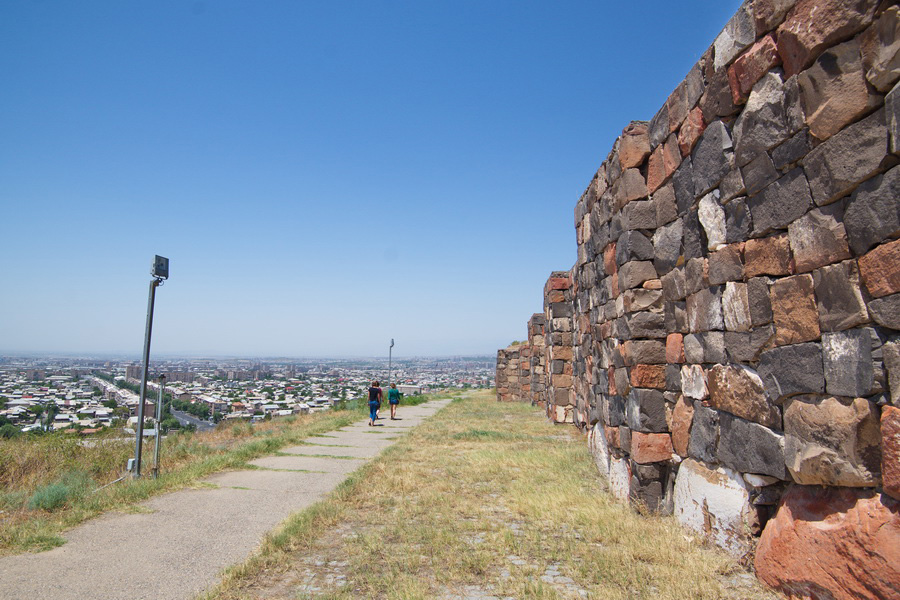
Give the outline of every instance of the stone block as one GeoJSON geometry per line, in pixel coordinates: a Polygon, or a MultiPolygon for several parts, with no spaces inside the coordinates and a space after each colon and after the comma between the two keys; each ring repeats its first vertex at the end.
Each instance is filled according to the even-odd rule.
{"type": "Polygon", "coordinates": [[[760,354],[758,372],[764,383],[766,392],[770,400],[780,404],[785,398],[800,394],[822,394],[825,390],[822,347],[819,343],[804,343],[777,347],[760,354]]]}
{"type": "Polygon", "coordinates": [[[752,9],[756,26],[757,37],[758,37],[774,29],[783,22],[785,17],[790,9],[796,4],[797,0],[753,0],[752,9]]]}
{"type": "Polygon", "coordinates": [[[768,325],[755,328],[748,332],[725,332],[723,337],[727,351],[726,362],[734,362],[749,363],[758,361],[761,352],[769,345],[774,336],[774,327],[768,325]]]}
{"type": "Polygon", "coordinates": [[[695,199],[692,161],[690,156],[686,156],[675,173],[672,180],[679,215],[684,215],[692,205],[695,199]]]}
{"type": "Polygon", "coordinates": [[[694,413],[688,445],[688,455],[692,458],[714,465],[717,461],[716,450],[719,439],[719,412],[705,406],[698,400],[693,402],[694,413]]]}
{"type": "Polygon", "coordinates": [[[791,254],[788,234],[778,234],[759,239],[749,239],[744,246],[744,259],[745,263],[744,270],[745,277],[750,278],[760,275],[772,275],[779,276],[791,274],[791,254]]]}
{"type": "Polygon", "coordinates": [[[791,486],[783,497],[775,517],[768,522],[759,541],[755,557],[755,570],[759,578],[768,585],[794,598],[830,598],[845,600],[865,598],[878,599],[895,598],[900,587],[900,546],[897,542],[900,528],[900,503],[869,490],[791,486]]]}
{"type": "Polygon", "coordinates": [[[652,201],[656,211],[656,223],[660,226],[673,222],[677,218],[678,214],[674,189],[674,185],[670,182],[656,191],[652,196],[652,201]]]}
{"type": "Polygon", "coordinates": [[[661,391],[650,389],[632,388],[628,394],[625,410],[626,422],[627,426],[634,432],[638,431],[648,433],[660,433],[667,432],[666,412],[664,396],[661,391]]]}
{"type": "Polygon", "coordinates": [[[632,122],[623,130],[622,135],[619,140],[619,161],[623,169],[635,168],[641,166],[650,153],[648,126],[647,122],[632,122]]]}
{"type": "Polygon", "coordinates": [[[665,494],[667,489],[668,469],[665,465],[659,463],[651,464],[642,464],[631,461],[632,476],[630,484],[629,501],[651,512],[666,512],[666,503],[665,494]]]}
{"type": "Polygon", "coordinates": [[[720,246],[718,250],[710,254],[708,260],[708,276],[710,285],[719,285],[729,281],[737,281],[743,279],[743,263],[742,256],[743,244],[739,243],[720,246]]]}
{"type": "Polygon", "coordinates": [[[870,251],[859,259],[859,268],[868,293],[875,298],[879,298],[900,292],[900,240],[886,243],[870,251]]]}
{"type": "Polygon", "coordinates": [[[700,107],[694,107],[688,114],[678,134],[678,146],[683,158],[689,155],[707,127],[700,107]]]}
{"type": "Polygon", "coordinates": [[[858,269],[856,261],[847,261],[819,269],[813,272],[816,300],[819,316],[820,331],[838,331],[851,328],[869,321],[868,312],[860,290],[858,269]]]}
{"type": "MultiPolygon", "coordinates": [[[[657,229],[652,238],[653,264],[658,274],[666,274],[676,266],[682,258],[681,254],[683,233],[683,225],[681,220],[677,219],[669,224],[657,229]]],[[[665,281],[662,288],[665,289],[665,281]]]]}
{"type": "Polygon", "coordinates": [[[728,77],[734,103],[739,104],[746,102],[755,83],[772,68],[781,64],[781,59],[776,46],[774,35],[770,34],[759,40],[743,53],[728,69],[728,77]]]}
{"type": "Polygon", "coordinates": [[[706,233],[707,243],[707,248],[712,251],[725,244],[726,233],[725,214],[724,210],[719,203],[719,194],[718,190],[714,190],[701,198],[698,207],[698,217],[706,233]]]}
{"type": "Polygon", "coordinates": [[[823,359],[826,383],[826,390],[828,394],[853,397],[870,395],[874,382],[874,371],[872,355],[872,337],[866,329],[853,329],[832,333],[825,333],[822,337],[823,359]]]}
{"type": "Polygon", "coordinates": [[[763,277],[755,277],[748,280],[747,287],[748,298],[752,323],[753,327],[758,327],[772,322],[773,318],[769,292],[769,284],[767,279],[763,277]]]}
{"type": "Polygon", "coordinates": [[[883,357],[883,365],[888,377],[890,393],[890,402],[895,406],[900,407],[900,340],[883,344],[881,349],[883,357]]]}
{"type": "Polygon", "coordinates": [[[795,134],[789,139],[771,150],[771,157],[775,168],[781,171],[794,165],[808,154],[813,148],[808,129],[803,129],[795,134]]]}
{"type": "Polygon", "coordinates": [[[625,321],[632,338],[665,338],[667,333],[665,329],[665,318],[662,312],[640,311],[626,316],[625,321]]]}
{"type": "Polygon", "coordinates": [[[686,303],[678,301],[667,301],[664,305],[666,331],[672,333],[672,332],[685,333],[688,331],[686,310],[686,303]]]}
{"type": "Polygon", "coordinates": [[[896,330],[900,330],[900,294],[893,294],[877,299],[873,300],[868,303],[868,311],[871,318],[879,325],[896,330]]]}
{"type": "Polygon", "coordinates": [[[750,529],[747,517],[750,513],[749,491],[740,474],[725,468],[711,469],[692,459],[686,459],[680,466],[674,489],[674,516],[682,526],[704,537],[736,558],[744,556],[751,549],[750,529]]]}
{"type": "MultiPolygon", "coordinates": [[[[622,265],[627,262],[635,260],[651,260],[654,256],[654,250],[653,245],[647,237],[638,231],[625,231],[620,237],[615,246],[615,261],[617,265],[622,265]]],[[[629,207],[636,204],[641,204],[641,202],[636,202],[628,205],[629,207]]]]}
{"type": "Polygon", "coordinates": [[[691,156],[691,161],[695,195],[704,194],[717,186],[722,179],[732,168],[734,161],[731,136],[722,121],[714,121],[707,127],[697,144],[691,156]]]}
{"type": "Polygon", "coordinates": [[[663,296],[667,301],[675,301],[684,299],[686,295],[685,278],[683,269],[675,269],[661,276],[663,296]]]}
{"type": "Polygon", "coordinates": [[[626,291],[622,294],[626,312],[636,312],[646,310],[651,310],[655,312],[661,312],[663,307],[662,290],[643,289],[639,288],[626,291]]]}
{"type": "Polygon", "coordinates": [[[668,364],[677,363],[681,363],[685,362],[685,357],[683,341],[683,337],[681,333],[671,333],[667,335],[666,342],[666,360],[668,364]]]}
{"type": "Polygon", "coordinates": [[[900,76],[900,8],[893,6],[884,11],[878,18],[873,25],[868,28],[861,37],[861,50],[864,69],[866,73],[866,78],[878,91],[887,92],[900,76]]]}
{"type": "MultiPolygon", "coordinates": [[[[847,195],[861,182],[869,178],[878,171],[888,148],[888,134],[885,122],[885,113],[882,109],[849,126],[812,150],[803,161],[803,167],[807,176],[811,193],[817,205],[826,205],[847,195]]],[[[851,228],[845,217],[845,227],[851,228]]],[[[851,233],[851,248],[853,238],[851,233]]]]}
{"type": "Polygon", "coordinates": [[[890,151],[895,154],[900,153],[900,90],[900,82],[885,96],[886,122],[890,140],[890,151]]]}
{"type": "Polygon", "coordinates": [[[768,475],[783,480],[788,479],[785,463],[785,436],[759,424],[736,417],[723,412],[720,416],[720,432],[717,450],[717,457],[722,464],[739,472],[768,475]]]}
{"type": "Polygon", "coordinates": [[[857,255],[861,255],[873,246],[900,233],[900,170],[898,166],[863,183],[853,192],[844,215],[844,223],[850,242],[850,246],[857,255]]]}
{"type": "Polygon", "coordinates": [[[674,451],[679,455],[685,459],[688,455],[688,449],[690,438],[690,433],[694,412],[693,402],[680,395],[679,396],[673,410],[671,426],[672,436],[672,443],[674,451]]]}
{"type": "Polygon", "coordinates": [[[828,206],[814,209],[792,223],[788,227],[790,243],[797,271],[801,273],[811,271],[819,267],[851,258],[845,229],[842,222],[843,212],[840,202],[828,206]]]}
{"type": "Polygon", "coordinates": [[[707,259],[701,258],[693,258],[687,261],[685,268],[685,289],[687,294],[693,294],[700,290],[709,286],[708,269],[708,263],[707,259]]]}
{"type": "Polygon", "coordinates": [[[785,85],[776,73],[768,73],[755,84],[743,111],[735,122],[733,130],[735,159],[738,166],[744,166],[759,155],[780,144],[789,138],[792,133],[790,98],[785,85]]]}
{"type": "Polygon", "coordinates": [[[777,30],[778,50],[782,58],[786,76],[792,76],[806,69],[825,49],[863,29],[872,22],[878,0],[800,0],[777,30]]]}
{"type": "Polygon", "coordinates": [[[719,69],[725,67],[735,59],[742,51],[753,43],[755,39],[755,22],[749,4],[744,3],[728,22],[714,41],[714,68],[719,69]]]}
{"type": "Polygon", "coordinates": [[[781,415],[778,407],[770,403],[766,395],[763,381],[755,371],[742,365],[715,365],[708,373],[709,401],[710,406],[771,428],[781,429],[781,415]]]}
{"type": "Polygon", "coordinates": [[[623,210],[625,230],[652,229],[657,228],[656,208],[655,204],[649,200],[643,200],[641,201],[633,201],[626,205],[623,210]]]}
{"type": "Polygon", "coordinates": [[[729,281],[725,287],[722,300],[722,304],[725,327],[728,331],[745,332],[750,331],[752,325],[750,312],[749,299],[747,291],[747,285],[742,283],[737,283],[729,281]]]}
{"type": "Polygon", "coordinates": [[[846,398],[798,396],[785,402],[785,461],[793,479],[799,484],[853,487],[872,487],[880,483],[881,454],[880,447],[881,440],[878,409],[874,404],[863,398],[846,398]]]}
{"type": "Polygon", "coordinates": [[[633,168],[623,170],[622,175],[616,183],[617,190],[616,195],[617,204],[619,208],[623,207],[629,202],[648,197],[646,182],[644,176],[639,169],[633,168]]]}
{"type": "Polygon", "coordinates": [[[631,261],[624,264],[619,268],[618,277],[618,283],[621,290],[637,287],[648,280],[657,278],[657,273],[651,261],[631,261]]]}
{"type": "Polygon", "coordinates": [[[719,185],[720,199],[721,203],[728,203],[732,199],[746,194],[746,191],[739,167],[733,167],[731,171],[723,178],[719,185]]]}
{"type": "Polygon", "coordinates": [[[754,227],[753,232],[756,237],[765,235],[774,230],[786,229],[788,225],[808,211],[813,203],[807,179],[802,169],[795,168],[768,186],[755,196],[749,198],[748,202],[752,217],[754,227]]]}
{"type": "Polygon", "coordinates": [[[884,492],[895,499],[900,499],[900,409],[892,406],[884,406],[882,410],[880,422],[881,426],[881,448],[882,452],[881,471],[884,492]]]}
{"type": "Polygon", "coordinates": [[[691,332],[699,332],[724,329],[724,320],[722,310],[722,291],[720,287],[714,288],[705,288],[687,297],[686,307],[689,327],[691,332]]]}
{"type": "Polygon", "coordinates": [[[601,415],[604,423],[612,427],[618,427],[625,424],[625,402],[623,397],[616,395],[605,396],[605,399],[601,406],[601,415]]]}
{"type": "Polygon", "coordinates": [[[798,75],[802,102],[809,130],[818,140],[826,140],[862,115],[868,109],[869,97],[862,66],[858,40],[852,40],[826,50],[811,67],[798,75]]]}
{"type": "Polygon", "coordinates": [[[700,364],[689,364],[681,366],[681,391],[684,396],[693,399],[702,400],[708,397],[708,391],[706,379],[706,373],[700,364]]]}
{"type": "Polygon", "coordinates": [[[726,243],[733,243],[746,241],[748,238],[752,229],[752,222],[751,215],[744,198],[737,198],[732,200],[725,205],[726,225],[726,243]]]}
{"type": "Polygon", "coordinates": [[[686,117],[690,108],[688,104],[687,91],[687,81],[686,79],[677,85],[666,101],[668,119],[669,133],[673,133],[677,131],[686,117]]]}
{"type": "MultiPolygon", "coordinates": [[[[680,392],[681,387],[680,368],[680,364],[667,364],[665,368],[666,387],[666,391],[672,393],[676,393],[680,392]]],[[[666,399],[671,402],[671,397],[666,399]]]]}
{"type": "Polygon", "coordinates": [[[607,430],[602,424],[597,424],[591,430],[588,445],[590,453],[598,470],[605,479],[609,474],[610,449],[611,445],[607,434],[607,430]]]}
{"type": "Polygon", "coordinates": [[[687,363],[698,364],[704,362],[704,355],[702,339],[698,334],[689,334],[683,337],[685,354],[685,360],[687,363]]]}
{"type": "Polygon", "coordinates": [[[644,433],[636,431],[632,433],[631,446],[631,457],[634,462],[641,464],[649,464],[671,460],[674,451],[670,435],[666,433],[644,433]]]}
{"type": "Polygon", "coordinates": [[[706,241],[705,232],[702,227],[699,218],[699,207],[696,206],[691,208],[682,220],[683,235],[682,246],[683,255],[686,260],[703,257],[706,253],[706,241]]]}
{"type": "Polygon", "coordinates": [[[795,344],[817,339],[820,334],[817,308],[815,302],[813,277],[806,274],[778,279],[771,287],[771,295],[774,321],[776,328],[775,345],[795,344]]]}
{"type": "Polygon", "coordinates": [[[624,343],[625,359],[626,364],[631,365],[644,363],[645,364],[665,364],[665,343],[657,340],[629,340],[624,343]]]}
{"type": "Polygon", "coordinates": [[[758,193],[764,189],[770,184],[778,179],[780,175],[776,169],[772,160],[766,152],[761,152],[753,159],[741,168],[742,179],[747,194],[752,196],[758,193]]]}
{"type": "Polygon", "coordinates": [[[669,133],[668,116],[668,109],[665,103],[654,116],[649,123],[649,140],[651,153],[665,140],[669,133]]]}
{"type": "Polygon", "coordinates": [[[634,387],[656,389],[662,390],[666,389],[665,365],[635,365],[630,369],[631,385],[634,387]]]}

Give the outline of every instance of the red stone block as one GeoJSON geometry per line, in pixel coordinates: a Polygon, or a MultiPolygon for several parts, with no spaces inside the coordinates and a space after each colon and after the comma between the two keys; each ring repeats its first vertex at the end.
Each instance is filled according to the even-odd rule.
{"type": "Polygon", "coordinates": [[[800,0],[788,14],[786,19],[777,30],[777,46],[784,63],[785,76],[789,77],[798,73],[810,65],[825,49],[863,29],[872,22],[879,0],[800,0]]]}
{"type": "Polygon", "coordinates": [[[784,495],[775,517],[767,523],[760,539],[755,558],[756,573],[761,580],[792,598],[808,598],[846,600],[896,598],[900,585],[900,502],[867,489],[793,486],[784,495]]]}
{"type": "Polygon", "coordinates": [[[744,247],[744,277],[749,278],[761,275],[789,275],[792,271],[791,254],[788,234],[781,234],[760,239],[752,239],[747,241],[744,247]]]}
{"type": "Polygon", "coordinates": [[[645,433],[633,431],[631,438],[631,457],[636,463],[643,464],[648,464],[670,460],[674,451],[670,435],[665,433],[645,433]]]}
{"type": "Polygon", "coordinates": [[[565,300],[565,295],[564,291],[560,290],[550,290],[547,296],[548,302],[552,304],[566,301],[565,300]]]}
{"type": "Polygon", "coordinates": [[[647,189],[650,194],[654,193],[667,179],[663,155],[664,151],[664,144],[660,144],[650,155],[647,171],[647,189]]]}
{"type": "Polygon", "coordinates": [[[742,104],[746,102],[754,84],[771,69],[781,63],[781,58],[778,52],[773,33],[769,34],[747,49],[728,69],[728,77],[733,99],[736,104],[742,104]]]}
{"type": "Polygon", "coordinates": [[[682,156],[686,156],[690,154],[694,146],[701,136],[706,127],[706,123],[703,117],[703,113],[699,106],[691,110],[680,130],[678,136],[678,143],[682,156]]]}
{"type": "Polygon", "coordinates": [[[624,129],[620,140],[618,152],[620,164],[623,169],[639,167],[650,153],[649,139],[647,125],[643,123],[632,123],[624,129]]]}
{"type": "Polygon", "coordinates": [[[631,386],[641,388],[650,388],[663,390],[666,388],[665,369],[665,365],[657,365],[639,364],[632,367],[630,372],[631,378],[631,386]]]}
{"type": "Polygon", "coordinates": [[[820,329],[817,307],[815,301],[813,276],[807,274],[784,278],[775,281],[771,288],[771,296],[774,320],[776,328],[775,345],[795,344],[819,339],[820,329]]]}
{"type": "Polygon", "coordinates": [[[614,275],[617,271],[617,265],[615,256],[616,252],[616,242],[612,242],[603,250],[603,261],[604,269],[607,275],[614,275]]]}
{"type": "Polygon", "coordinates": [[[604,430],[608,446],[614,448],[621,449],[621,445],[620,440],[619,431],[618,427],[612,427],[604,425],[604,430]]]}
{"type": "Polygon", "coordinates": [[[671,428],[672,432],[672,440],[674,451],[683,457],[688,457],[688,449],[690,434],[694,411],[693,404],[683,396],[679,396],[673,411],[671,428]]]}
{"type": "Polygon", "coordinates": [[[685,362],[683,339],[683,335],[679,333],[672,333],[667,336],[666,343],[666,362],[670,364],[680,364],[685,362]]]}
{"type": "Polygon", "coordinates": [[[663,162],[666,181],[672,176],[681,163],[682,159],[676,135],[671,134],[663,145],[663,162]]]}
{"type": "Polygon", "coordinates": [[[566,290],[571,288],[572,284],[571,279],[567,278],[551,278],[548,282],[549,289],[554,290],[566,290]]]}
{"type": "Polygon", "coordinates": [[[881,422],[881,441],[882,461],[881,466],[883,486],[883,491],[894,498],[900,500],[900,408],[889,405],[882,407],[881,422]]]}
{"type": "Polygon", "coordinates": [[[609,394],[614,396],[618,395],[617,388],[615,382],[615,367],[608,367],[608,386],[609,394]]]}
{"type": "Polygon", "coordinates": [[[878,298],[895,293],[900,292],[900,239],[881,245],[859,258],[859,266],[861,275],[868,291],[873,297],[878,298]]]}

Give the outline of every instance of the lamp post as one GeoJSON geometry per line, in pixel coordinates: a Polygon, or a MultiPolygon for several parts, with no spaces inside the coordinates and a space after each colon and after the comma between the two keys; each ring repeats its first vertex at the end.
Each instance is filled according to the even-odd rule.
{"type": "Polygon", "coordinates": [[[392,382],[392,349],[394,346],[394,339],[392,338],[390,343],[389,350],[389,368],[388,387],[392,382]]]}
{"type": "Polygon", "coordinates": [[[153,278],[150,283],[143,355],[142,378],[139,397],[138,418],[135,447],[135,455],[133,465],[133,473],[135,478],[141,478],[141,465],[144,422],[144,407],[146,396],[148,379],[150,347],[155,297],[156,288],[162,285],[169,275],[169,259],[156,255],[151,268],[151,274],[153,278]]]}

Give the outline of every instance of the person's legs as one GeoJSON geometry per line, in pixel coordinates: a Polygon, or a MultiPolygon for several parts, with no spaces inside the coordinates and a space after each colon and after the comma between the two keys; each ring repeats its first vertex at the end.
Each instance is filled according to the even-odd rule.
{"type": "Polygon", "coordinates": [[[396,415],[396,411],[397,405],[396,403],[392,403],[390,407],[391,409],[391,419],[394,420],[396,415]]]}
{"type": "Polygon", "coordinates": [[[371,403],[369,404],[370,412],[370,426],[375,424],[374,423],[374,422],[377,417],[377,404],[375,403],[371,403]]]}

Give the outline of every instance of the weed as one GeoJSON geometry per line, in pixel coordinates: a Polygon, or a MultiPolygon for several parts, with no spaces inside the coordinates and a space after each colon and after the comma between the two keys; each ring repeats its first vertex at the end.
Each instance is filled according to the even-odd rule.
{"type": "Polygon", "coordinates": [[[92,488],[93,482],[87,474],[81,471],[74,471],[65,474],[58,480],[35,490],[28,501],[28,509],[35,510],[53,511],[83,496],[92,488]]]}

